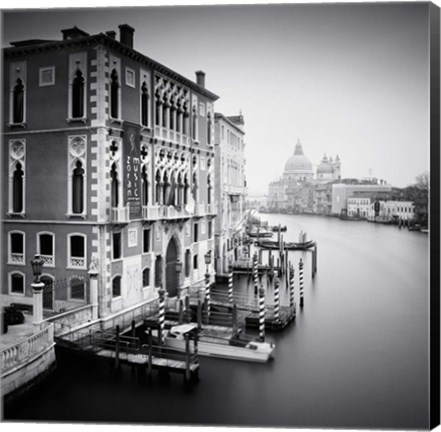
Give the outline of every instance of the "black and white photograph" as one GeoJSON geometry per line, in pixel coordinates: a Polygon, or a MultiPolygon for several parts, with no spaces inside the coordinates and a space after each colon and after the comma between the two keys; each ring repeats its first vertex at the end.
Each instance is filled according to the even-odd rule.
{"type": "Polygon", "coordinates": [[[238,428],[429,430],[439,425],[440,362],[440,133],[440,8],[432,2],[311,2],[230,4],[214,2],[193,4],[63,6],[2,9],[1,38],[2,123],[1,182],[1,422],[44,430],[45,425],[111,425],[238,428]]]}

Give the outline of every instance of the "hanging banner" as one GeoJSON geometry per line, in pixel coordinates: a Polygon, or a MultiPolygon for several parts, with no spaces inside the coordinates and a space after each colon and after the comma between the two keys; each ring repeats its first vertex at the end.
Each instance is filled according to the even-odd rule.
{"type": "Polygon", "coordinates": [[[129,209],[129,219],[140,219],[142,216],[141,201],[141,186],[140,163],[140,128],[136,125],[125,122],[123,126],[124,134],[124,180],[125,202],[129,209]]]}

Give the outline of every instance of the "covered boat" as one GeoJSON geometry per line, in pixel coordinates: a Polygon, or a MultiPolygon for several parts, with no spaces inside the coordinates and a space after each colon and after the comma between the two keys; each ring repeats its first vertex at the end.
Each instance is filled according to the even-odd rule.
{"type": "MultiPolygon", "coordinates": [[[[253,340],[247,340],[242,336],[227,336],[226,334],[220,335],[213,331],[204,329],[199,333],[197,347],[198,355],[257,362],[266,362],[271,358],[275,347],[273,343],[260,342],[253,340]]],[[[164,339],[165,345],[171,347],[185,349],[185,335],[197,331],[197,324],[194,323],[175,325],[165,332],[164,339]]]]}

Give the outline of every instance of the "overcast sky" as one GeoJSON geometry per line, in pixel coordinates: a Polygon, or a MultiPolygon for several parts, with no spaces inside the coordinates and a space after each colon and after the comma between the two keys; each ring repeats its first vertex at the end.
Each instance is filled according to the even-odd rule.
{"type": "Polygon", "coordinates": [[[220,96],[214,109],[227,115],[236,115],[241,109],[245,118],[246,144],[246,172],[250,193],[267,193],[268,183],[282,175],[285,162],[293,152],[298,137],[302,143],[305,154],[316,167],[324,154],[341,157],[343,177],[365,177],[370,174],[400,187],[413,183],[416,175],[428,170],[429,159],[428,84],[428,5],[424,3],[360,3],[356,4],[312,4],[224,6],[160,7],[17,12],[5,11],[3,17],[3,47],[11,41],[30,38],[61,39],[61,30],[75,25],[92,34],[117,29],[119,24],[126,23],[135,28],[135,49],[195,81],[194,70],[206,71],[206,88],[220,96]]]}

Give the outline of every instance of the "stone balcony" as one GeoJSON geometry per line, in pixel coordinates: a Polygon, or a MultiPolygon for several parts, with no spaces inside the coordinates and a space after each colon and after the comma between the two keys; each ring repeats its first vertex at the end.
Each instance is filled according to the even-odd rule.
{"type": "Polygon", "coordinates": [[[111,210],[111,222],[114,223],[123,224],[127,224],[129,220],[129,211],[128,207],[112,207],[111,210]]]}
{"type": "Polygon", "coordinates": [[[155,126],[155,134],[156,138],[161,139],[166,141],[170,141],[177,144],[187,145],[188,143],[188,137],[184,134],[180,132],[176,132],[176,131],[165,128],[166,127],[155,126]]]}

